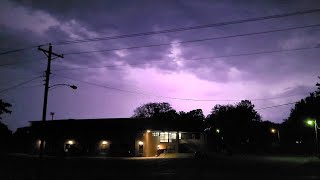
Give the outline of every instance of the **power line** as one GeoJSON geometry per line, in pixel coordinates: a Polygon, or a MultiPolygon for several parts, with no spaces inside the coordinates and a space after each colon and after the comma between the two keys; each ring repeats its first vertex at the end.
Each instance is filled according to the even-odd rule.
{"type": "Polygon", "coordinates": [[[169,43],[155,44],[140,46],[135,46],[123,48],[108,49],[102,50],[86,51],[76,52],[66,53],[63,55],[71,55],[84,54],[101,52],[105,52],[123,50],[129,50],[134,49],[147,48],[154,47],[171,45],[178,44],[192,43],[199,42],[216,40],[223,39],[248,36],[263,34],[267,34],[270,33],[287,31],[292,30],[302,29],[316,27],[320,26],[320,24],[316,24],[314,25],[302,26],[289,28],[273,30],[258,32],[249,33],[233,35],[228,36],[216,37],[200,39],[184,41],[176,42],[169,43]]]}
{"type": "Polygon", "coordinates": [[[289,105],[297,103],[298,102],[292,102],[290,103],[282,104],[271,106],[260,108],[255,110],[262,110],[272,108],[283,106],[289,105]]]}
{"type": "Polygon", "coordinates": [[[10,63],[4,64],[0,64],[0,67],[5,66],[9,66],[17,64],[21,64],[31,62],[38,61],[46,58],[39,58],[37,59],[33,59],[25,60],[17,62],[10,63]]]}
{"type": "Polygon", "coordinates": [[[31,79],[18,84],[5,89],[1,91],[0,90],[0,94],[10,90],[18,87],[33,81],[43,76],[39,76],[31,79]]]}
{"type": "MultiPolygon", "coordinates": [[[[122,89],[104,85],[94,83],[86,81],[84,81],[68,77],[60,75],[54,74],[54,75],[62,78],[71,80],[87,84],[103,88],[108,89],[124,92],[134,94],[144,95],[148,96],[152,96],[162,98],[177,100],[189,101],[204,102],[223,101],[240,101],[244,99],[228,99],[222,100],[214,99],[216,100],[210,99],[201,99],[183,98],[175,97],[156,95],[152,94],[143,92],[139,92],[135,91],[127,90],[122,89]]],[[[274,97],[266,98],[248,99],[246,100],[255,101],[268,100],[284,98],[295,96],[297,95],[289,95],[291,96],[274,97]]]]}
{"type": "Polygon", "coordinates": [[[12,53],[22,51],[29,49],[35,48],[37,46],[32,46],[34,47],[30,47],[18,49],[7,51],[4,52],[0,52],[0,55],[3,55],[12,53]]]}
{"type": "Polygon", "coordinates": [[[11,50],[3,52],[0,52],[0,55],[3,55],[17,52],[26,50],[36,48],[39,46],[43,46],[48,44],[41,44],[43,45],[31,46],[27,47],[18,49],[11,50]]]}
{"type": "MultiPolygon", "coordinates": [[[[320,46],[315,46],[317,47],[307,47],[288,49],[280,50],[264,51],[249,53],[245,53],[226,55],[217,56],[205,57],[195,58],[189,59],[185,59],[180,62],[189,61],[199,60],[212,59],[227,58],[234,57],[247,56],[263,54],[267,54],[285,52],[298,51],[314,49],[319,49],[320,47],[320,46]]],[[[73,68],[69,68],[54,70],[52,71],[64,71],[69,70],[88,69],[93,69],[106,68],[123,66],[131,65],[129,66],[136,65],[150,64],[150,62],[175,62],[177,61],[167,60],[153,60],[155,61],[151,61],[143,63],[124,64],[113,65],[109,65],[98,67],[83,67],[73,68]]]]}
{"type": "Polygon", "coordinates": [[[315,13],[320,11],[320,9],[312,9],[310,10],[293,12],[291,13],[287,13],[268,16],[259,17],[240,20],[231,21],[216,23],[203,25],[187,27],[178,28],[162,30],[158,31],[152,31],[140,33],[127,34],[123,35],[105,37],[95,38],[82,39],[66,41],[62,41],[53,43],[53,45],[59,45],[70,44],[97,41],[127,38],[134,37],[150,35],[161,34],[168,33],[185,31],[198,29],[202,29],[212,27],[222,26],[250,22],[254,22],[264,20],[279,18],[293,16],[306,14],[315,13]]]}
{"type": "Polygon", "coordinates": [[[41,87],[45,85],[43,84],[36,84],[38,85],[25,86],[19,88],[28,88],[41,87]]]}

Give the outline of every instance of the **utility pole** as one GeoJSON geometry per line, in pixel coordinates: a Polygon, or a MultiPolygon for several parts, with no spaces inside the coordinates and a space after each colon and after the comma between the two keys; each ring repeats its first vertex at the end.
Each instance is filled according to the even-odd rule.
{"type": "Polygon", "coordinates": [[[64,56],[52,52],[52,46],[50,42],[49,46],[49,50],[42,49],[40,45],[38,48],[38,50],[43,52],[48,58],[47,69],[45,72],[45,84],[44,99],[42,117],[42,126],[40,132],[41,133],[40,136],[41,136],[40,141],[40,149],[39,156],[41,159],[44,153],[45,137],[45,123],[46,119],[47,103],[49,87],[50,73],[52,56],[63,58],[64,58],[64,56]]]}

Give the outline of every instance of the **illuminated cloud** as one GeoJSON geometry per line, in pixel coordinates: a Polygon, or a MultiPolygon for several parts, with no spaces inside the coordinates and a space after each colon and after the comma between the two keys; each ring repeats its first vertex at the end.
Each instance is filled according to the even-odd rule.
{"type": "MultiPolygon", "coordinates": [[[[68,89],[60,88],[50,92],[48,110],[56,112],[56,118],[84,118],[127,117],[131,116],[134,108],[144,103],[151,102],[169,101],[177,111],[187,111],[201,107],[207,115],[215,104],[236,103],[223,101],[200,102],[169,99],[145,94],[163,96],[206,100],[215,99],[220,100],[298,95],[286,98],[264,101],[254,101],[256,107],[265,107],[295,101],[312,91],[319,75],[320,63],[318,50],[309,50],[292,52],[210,59],[190,60],[199,58],[303,47],[312,47],[319,44],[319,28],[308,29],[193,43],[176,44],[145,48],[138,48],[77,55],[66,55],[64,59],[55,59],[52,65],[53,73],[109,87],[108,89],[53,76],[51,83],[75,83],[79,88],[73,92],[68,89]],[[135,91],[143,94],[124,92],[119,90],[135,91]],[[66,71],[56,71],[54,70],[80,68],[66,71]],[[109,66],[105,68],[97,67],[109,66]]],[[[316,8],[320,7],[319,1],[294,1],[279,3],[275,1],[239,2],[224,1],[213,3],[209,1],[161,1],[125,2],[92,0],[89,5],[84,1],[79,1],[75,4],[70,1],[3,1],[0,8],[0,45],[1,51],[49,42],[56,42],[76,39],[104,37],[191,26],[249,18],[316,8]]],[[[272,20],[165,34],[64,45],[54,45],[54,52],[66,54],[74,52],[105,50],[176,42],[277,29],[314,24],[318,23],[319,15],[313,14],[272,20]]],[[[31,120],[37,120],[41,118],[43,86],[38,87],[19,89],[8,92],[4,97],[13,103],[13,114],[3,119],[12,129],[25,125],[31,120]]],[[[20,82],[19,78],[27,79],[34,74],[41,76],[45,68],[46,60],[41,63],[32,63],[18,64],[0,71],[1,87],[7,87],[20,82]]],[[[20,53],[0,57],[2,64],[40,56],[45,57],[39,51],[33,49],[20,53]]],[[[264,119],[279,122],[288,115],[291,106],[261,111],[264,119]]],[[[33,84],[42,84],[41,79],[33,84]]]]}

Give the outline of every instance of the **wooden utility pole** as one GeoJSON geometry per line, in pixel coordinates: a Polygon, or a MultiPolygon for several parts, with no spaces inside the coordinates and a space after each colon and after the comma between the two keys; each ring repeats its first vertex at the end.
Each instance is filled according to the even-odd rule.
{"type": "Polygon", "coordinates": [[[42,51],[48,58],[47,69],[45,72],[45,84],[44,99],[42,117],[42,126],[40,132],[40,134],[41,132],[40,137],[41,135],[40,142],[39,156],[41,159],[44,153],[45,137],[45,126],[47,107],[47,103],[49,87],[50,73],[52,56],[63,58],[64,58],[64,56],[52,52],[52,46],[50,42],[49,46],[49,50],[42,49],[40,45],[38,48],[38,50],[42,51]]]}

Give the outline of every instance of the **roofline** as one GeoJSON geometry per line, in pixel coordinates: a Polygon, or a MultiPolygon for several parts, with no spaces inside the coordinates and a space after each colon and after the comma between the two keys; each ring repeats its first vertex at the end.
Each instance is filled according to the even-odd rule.
{"type": "MultiPolygon", "coordinates": [[[[133,118],[130,117],[126,118],[100,118],[84,119],[59,119],[51,120],[47,120],[44,122],[60,121],[77,121],[75,120],[83,121],[88,120],[86,121],[93,120],[114,120],[118,119],[121,120],[136,119],[140,119],[138,120],[145,119],[151,119],[149,118],[133,118]]],[[[37,121],[27,121],[31,123],[36,122],[42,122],[42,120],[37,120],[39,121],[35,120],[37,121]]]]}

